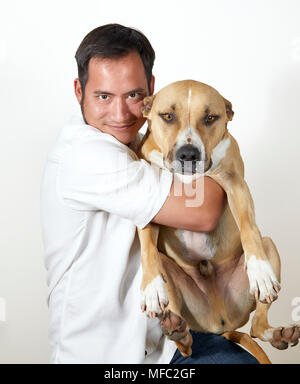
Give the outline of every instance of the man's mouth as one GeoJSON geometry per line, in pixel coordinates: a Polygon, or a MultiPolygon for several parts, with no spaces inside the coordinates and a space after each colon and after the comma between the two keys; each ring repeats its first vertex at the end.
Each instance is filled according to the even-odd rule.
{"type": "Polygon", "coordinates": [[[122,125],[108,125],[109,128],[115,130],[119,131],[123,131],[128,129],[132,127],[136,123],[134,120],[134,122],[122,125]]]}

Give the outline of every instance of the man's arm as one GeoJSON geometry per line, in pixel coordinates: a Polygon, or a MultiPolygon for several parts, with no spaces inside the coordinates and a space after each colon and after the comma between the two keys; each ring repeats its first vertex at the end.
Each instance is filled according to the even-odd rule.
{"type": "Polygon", "coordinates": [[[169,195],[161,209],[151,221],[155,223],[191,231],[200,232],[210,232],[215,228],[224,210],[226,199],[226,194],[222,188],[214,180],[209,177],[203,177],[204,185],[201,186],[197,185],[195,180],[193,183],[193,189],[196,195],[196,187],[201,188],[201,191],[204,195],[203,203],[198,207],[189,207],[187,201],[195,200],[195,196],[186,196],[184,188],[182,188],[182,196],[175,196],[174,185],[174,178],[169,195]]]}

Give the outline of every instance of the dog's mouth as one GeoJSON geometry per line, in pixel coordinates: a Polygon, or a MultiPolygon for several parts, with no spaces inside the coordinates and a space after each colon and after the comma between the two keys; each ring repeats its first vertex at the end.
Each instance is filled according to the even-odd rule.
{"type": "Polygon", "coordinates": [[[176,152],[171,154],[168,156],[169,162],[168,168],[174,172],[180,174],[184,175],[203,174],[211,168],[212,164],[212,160],[207,158],[205,151],[200,151],[197,147],[191,144],[185,144],[179,148],[176,152]]]}

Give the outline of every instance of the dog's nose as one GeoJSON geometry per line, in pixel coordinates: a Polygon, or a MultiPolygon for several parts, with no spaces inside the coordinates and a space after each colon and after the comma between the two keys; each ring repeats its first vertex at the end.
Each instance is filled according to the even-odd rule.
{"type": "Polygon", "coordinates": [[[200,152],[197,147],[194,146],[190,144],[186,144],[179,148],[177,152],[176,153],[176,160],[177,160],[181,162],[188,161],[197,162],[195,161],[200,161],[201,156],[200,152]]]}

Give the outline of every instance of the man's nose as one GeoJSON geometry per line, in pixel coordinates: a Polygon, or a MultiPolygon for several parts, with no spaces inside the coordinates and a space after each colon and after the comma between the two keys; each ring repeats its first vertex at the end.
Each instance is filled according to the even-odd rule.
{"type": "Polygon", "coordinates": [[[111,108],[112,119],[113,119],[115,123],[121,123],[125,121],[127,121],[130,116],[130,111],[128,106],[126,102],[127,101],[122,98],[117,98],[113,101],[115,102],[111,104],[112,110],[111,108]]]}

